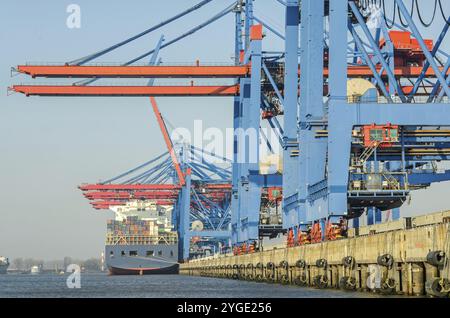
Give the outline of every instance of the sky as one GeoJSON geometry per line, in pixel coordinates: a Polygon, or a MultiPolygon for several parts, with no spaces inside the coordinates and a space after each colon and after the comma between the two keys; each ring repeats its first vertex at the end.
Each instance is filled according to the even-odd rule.
{"type": "MultiPolygon", "coordinates": [[[[147,98],[57,98],[25,97],[19,94],[7,96],[6,88],[14,83],[31,82],[29,78],[22,76],[11,77],[10,67],[27,62],[66,62],[90,54],[131,36],[197,3],[193,0],[145,1],[89,0],[3,0],[0,5],[0,82],[3,89],[0,93],[0,234],[0,255],[11,257],[32,257],[50,260],[70,256],[76,258],[98,257],[103,250],[107,219],[112,217],[112,212],[93,210],[77,188],[81,183],[94,182],[114,176],[152,158],[165,150],[164,143],[147,98]],[[71,4],[78,4],[81,9],[81,29],[71,29],[66,26],[67,8],[71,4]]],[[[192,62],[198,59],[205,62],[231,62],[234,54],[234,17],[230,14],[207,28],[162,51],[161,56],[165,62],[192,62]]],[[[232,98],[158,98],[159,104],[164,116],[175,126],[191,129],[195,120],[202,119],[205,127],[217,127],[221,129],[232,127],[232,98]]],[[[216,0],[198,11],[99,60],[105,62],[123,62],[153,48],[161,35],[171,39],[219,12],[234,1],[216,0]]],[[[442,210],[450,207],[449,184],[443,183],[413,195],[411,204],[403,209],[404,215],[442,210]]],[[[257,0],[255,14],[282,32],[284,21],[283,7],[276,0],[257,0]]],[[[263,46],[268,51],[282,48],[283,43],[268,31],[263,46]]],[[[426,36],[436,37],[442,22],[425,31],[426,36]]]]}

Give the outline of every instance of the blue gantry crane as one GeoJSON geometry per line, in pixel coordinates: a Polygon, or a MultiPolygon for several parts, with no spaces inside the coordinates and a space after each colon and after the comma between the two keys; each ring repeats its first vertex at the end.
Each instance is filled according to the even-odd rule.
{"type": "MultiPolygon", "coordinates": [[[[231,219],[231,171],[230,162],[222,167],[214,166],[204,161],[202,151],[190,145],[184,144],[178,144],[172,149],[132,169],[112,178],[96,184],[84,184],[78,187],[96,210],[105,210],[115,206],[120,206],[131,200],[153,200],[157,205],[173,207],[173,224],[176,224],[180,242],[180,255],[182,260],[188,257],[192,238],[198,238],[197,241],[205,240],[218,251],[221,247],[229,245],[229,227],[231,219]],[[194,222],[201,222],[202,228],[198,229],[193,228],[194,222]],[[173,161],[173,154],[178,159],[173,161]]],[[[210,152],[208,156],[215,157],[210,152]]]]}
{"type": "MultiPolygon", "coordinates": [[[[223,184],[229,178],[229,204],[220,206],[197,191],[197,185],[205,181],[204,169],[213,170],[218,168],[204,163],[177,166],[177,156],[172,155],[172,163],[159,166],[157,170],[172,171],[177,179],[176,205],[179,210],[178,224],[184,259],[189,257],[189,238],[202,233],[189,234],[189,223],[192,218],[202,219],[208,225],[211,236],[230,239],[235,253],[252,252],[264,236],[273,237],[286,232],[288,246],[344,238],[348,226],[358,227],[365,214],[367,224],[382,222],[382,211],[389,211],[393,219],[400,218],[399,209],[409,198],[411,191],[428,187],[432,183],[450,180],[450,172],[440,163],[449,160],[450,150],[450,76],[450,55],[443,49],[450,23],[440,0],[434,1],[435,11],[442,13],[434,16],[433,21],[424,21],[420,1],[412,2],[412,9],[406,8],[404,0],[274,0],[274,5],[284,6],[284,34],[254,12],[255,0],[236,0],[209,19],[170,41],[160,40],[155,48],[138,56],[119,66],[88,64],[93,60],[157,30],[207,5],[210,1],[204,1],[157,25],[101,51],[62,65],[19,65],[15,71],[35,77],[67,77],[84,79],[74,85],[14,85],[10,90],[30,96],[171,96],[198,97],[205,96],[232,97],[233,103],[234,151],[230,170],[217,170],[216,174],[223,184]],[[185,38],[229,14],[233,14],[235,23],[235,64],[223,66],[194,65],[176,66],[164,65],[156,62],[159,51],[185,38]],[[234,84],[169,86],[154,85],[153,78],[233,78],[234,84]],[[272,153],[279,146],[284,169],[263,173],[260,166],[262,139],[272,153]],[[147,86],[107,86],[94,84],[98,79],[123,78],[152,78],[147,86]],[[277,51],[264,51],[266,29],[284,42],[284,46],[277,51]],[[440,23],[442,30],[434,39],[423,38],[421,28],[440,23]],[[277,137],[275,146],[259,128],[267,124],[277,137]],[[151,64],[142,66],[135,63],[152,55],[151,64]],[[198,180],[190,178],[195,174],[198,180]]],[[[166,144],[171,155],[170,141],[166,139],[166,144]]],[[[206,177],[207,185],[214,182],[206,177]]]]}

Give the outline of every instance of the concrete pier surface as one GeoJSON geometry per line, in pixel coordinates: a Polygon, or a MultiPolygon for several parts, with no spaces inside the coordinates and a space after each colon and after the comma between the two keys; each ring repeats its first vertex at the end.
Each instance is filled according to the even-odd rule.
{"type": "Polygon", "coordinates": [[[203,276],[297,285],[360,291],[375,291],[386,295],[391,294],[418,296],[427,295],[435,297],[450,297],[450,264],[449,260],[450,250],[450,210],[424,216],[408,218],[386,223],[349,230],[348,238],[301,246],[276,248],[243,255],[216,255],[207,258],[191,260],[180,267],[180,274],[185,275],[203,276]]]}

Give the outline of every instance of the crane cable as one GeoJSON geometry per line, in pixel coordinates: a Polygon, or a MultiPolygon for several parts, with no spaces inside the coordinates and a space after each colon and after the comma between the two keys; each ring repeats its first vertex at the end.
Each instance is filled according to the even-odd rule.
{"type": "Polygon", "coordinates": [[[441,0],[438,0],[439,5],[442,17],[445,21],[446,23],[450,25],[450,17],[447,17],[445,13],[444,12],[443,6],[441,0]]]}
{"type": "MultiPolygon", "coordinates": [[[[408,27],[408,24],[403,21],[401,10],[398,7],[394,0],[393,7],[393,12],[392,19],[390,19],[391,23],[388,22],[386,6],[386,0],[358,0],[358,7],[361,9],[362,13],[368,14],[373,7],[382,8],[383,12],[383,16],[386,23],[388,29],[392,29],[396,25],[397,16],[398,14],[399,21],[402,26],[406,28],[408,27]]],[[[434,3],[433,12],[432,16],[429,21],[425,21],[423,11],[419,5],[419,0],[411,0],[411,9],[409,13],[412,18],[416,10],[421,25],[426,28],[430,27],[435,21],[438,7],[443,20],[445,21],[445,23],[450,25],[450,16],[446,15],[443,4],[442,5],[442,0],[435,0],[434,3]]]]}
{"type": "Polygon", "coordinates": [[[114,45],[100,51],[84,57],[65,63],[68,65],[82,65],[88,62],[104,55],[131,42],[136,40],[142,37],[159,29],[164,26],[185,16],[192,12],[197,10],[214,0],[204,0],[192,7],[148,29],[125,40],[115,44],[114,45]]]}
{"type": "Polygon", "coordinates": [[[392,29],[394,27],[395,23],[396,11],[397,7],[395,4],[394,7],[393,18],[391,19],[392,23],[390,25],[386,17],[386,7],[385,2],[386,1],[382,0],[383,10],[383,15],[386,25],[388,29],[392,29]]]}
{"type": "MultiPolygon", "coordinates": [[[[403,22],[401,10],[399,8],[398,10],[398,15],[400,23],[404,28],[408,28],[409,27],[408,23],[403,22]]],[[[414,14],[414,7],[415,9],[414,2],[415,4],[414,0],[412,0],[411,3],[410,17],[412,18],[414,14]]]]}
{"type": "MultiPolygon", "coordinates": [[[[415,4],[417,8],[417,11],[419,19],[422,25],[428,28],[429,27],[432,25],[435,19],[437,10],[438,0],[435,0],[434,6],[433,13],[432,17],[429,23],[426,23],[423,18],[419,7],[418,0],[415,0],[415,4]]],[[[442,12],[443,14],[443,11],[442,12]]]]}

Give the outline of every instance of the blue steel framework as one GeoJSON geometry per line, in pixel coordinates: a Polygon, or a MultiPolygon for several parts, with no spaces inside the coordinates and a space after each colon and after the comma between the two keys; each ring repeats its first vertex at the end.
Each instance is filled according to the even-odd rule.
{"type": "MultiPolygon", "coordinates": [[[[145,199],[145,195],[157,194],[161,200],[155,199],[157,202],[162,200],[164,205],[173,205],[174,210],[172,224],[176,224],[180,243],[180,255],[182,260],[189,258],[190,242],[193,237],[200,237],[207,241],[218,250],[220,245],[229,245],[229,227],[231,216],[231,191],[229,187],[231,179],[231,162],[227,162],[223,167],[214,166],[204,160],[203,151],[187,145],[178,145],[175,152],[180,161],[185,181],[183,185],[179,184],[179,179],[174,166],[170,158],[170,153],[166,152],[159,156],[137,167],[97,185],[84,185],[79,188],[84,191],[86,197],[92,200],[92,205],[105,210],[111,205],[122,204],[127,201],[145,199]],[[137,187],[153,185],[157,187],[166,185],[171,187],[169,191],[129,191],[127,197],[120,197],[114,198],[114,192],[104,190],[101,186],[111,186],[109,185],[124,186],[133,185],[137,187]],[[196,221],[201,221],[204,225],[202,230],[192,230],[192,223],[196,221]],[[100,189],[100,194],[111,195],[113,201],[104,201],[104,196],[95,197],[100,189]],[[88,188],[93,187],[94,195],[88,188]]],[[[210,158],[214,158],[215,154],[207,153],[210,158]]]]}
{"type": "MultiPolygon", "coordinates": [[[[354,27],[359,27],[369,43],[368,47],[374,58],[370,59],[368,54],[362,55],[366,65],[381,64],[388,76],[402,102],[406,101],[399,83],[393,76],[393,72],[363,19],[354,1],[330,0],[328,40],[329,54],[329,95],[325,103],[321,89],[324,82],[323,73],[323,43],[324,25],[323,21],[324,1],[306,0],[302,2],[302,27],[300,101],[299,133],[300,151],[300,188],[298,201],[300,208],[300,224],[318,222],[321,228],[322,239],[325,239],[327,222],[338,223],[340,218],[357,217],[360,207],[367,207],[371,211],[379,212],[378,206],[370,206],[380,197],[384,200],[394,201],[397,206],[404,201],[408,192],[408,186],[414,185],[415,169],[410,168],[409,183],[403,180],[399,191],[374,191],[356,204],[350,197],[359,191],[352,191],[350,182],[354,176],[351,171],[352,133],[355,128],[367,125],[392,123],[401,127],[401,131],[424,130],[428,127],[437,127],[441,129],[450,124],[448,104],[394,104],[391,100],[391,96],[387,95],[388,104],[364,103],[366,102],[349,103],[347,96],[347,76],[349,31],[342,25],[349,25],[350,32],[361,51],[365,52],[367,45],[360,45],[359,35],[354,31],[354,27]],[[327,129],[328,133],[327,140],[315,138],[314,131],[318,129],[327,129]],[[358,23],[354,25],[349,20],[349,6],[358,23]]],[[[429,142],[437,143],[437,138],[443,138],[444,132],[441,136],[405,139],[401,137],[401,157],[377,158],[385,161],[383,168],[387,175],[397,171],[406,172],[406,167],[413,167],[415,162],[421,166],[423,161],[447,159],[437,152],[432,156],[404,157],[404,143],[411,144],[429,142]]],[[[410,31],[419,43],[429,64],[435,72],[438,83],[445,83],[445,79],[440,72],[435,59],[428,50],[417,28],[407,12],[402,0],[395,0],[410,27],[410,31]]],[[[418,173],[422,179],[418,184],[429,184],[437,179],[434,171],[418,169],[418,173]]],[[[375,72],[374,79],[383,92],[385,84],[375,72]]],[[[444,137],[439,144],[433,145],[438,149],[445,147],[448,140],[444,137]]],[[[447,172],[439,176],[443,180],[449,180],[447,172]]],[[[444,85],[442,91],[447,93],[449,85],[444,85]]],[[[376,152],[370,161],[377,161],[376,152]]],[[[375,164],[375,173],[381,172],[375,164]]],[[[377,212],[376,221],[382,220],[377,212]]],[[[382,25],[384,36],[388,34],[382,25]]],[[[296,227],[291,222],[288,227],[296,227]]],[[[371,222],[374,217],[368,216],[371,222]]]]}
{"type": "MultiPolygon", "coordinates": [[[[356,1],[322,0],[297,0],[277,1],[286,7],[284,36],[272,28],[260,18],[253,16],[253,0],[245,3],[246,46],[244,63],[252,60],[252,78],[241,80],[240,106],[235,106],[235,129],[257,127],[258,114],[249,112],[251,118],[246,118],[246,105],[255,105],[253,111],[265,103],[254,86],[260,87],[259,42],[247,37],[255,20],[277,36],[285,40],[285,48],[280,59],[285,58],[283,96],[280,96],[272,75],[266,74],[282,105],[284,114],[283,137],[283,229],[293,231],[295,238],[299,232],[312,232],[320,240],[336,238],[336,233],[341,235],[347,220],[354,219],[354,226],[358,226],[360,214],[367,212],[367,224],[381,222],[381,210],[393,210],[392,219],[400,218],[399,208],[408,197],[410,190],[425,187],[432,183],[450,179],[450,172],[436,173],[435,162],[448,159],[448,128],[450,124],[448,105],[430,101],[441,101],[444,94],[448,96],[450,79],[446,77],[450,62],[445,65],[443,71],[437,66],[437,53],[441,52],[449,60],[447,55],[439,50],[450,25],[445,25],[431,53],[402,0],[394,0],[407,22],[408,28],[396,25],[400,30],[409,31],[419,44],[425,57],[425,63],[419,78],[413,78],[413,88],[409,94],[404,93],[402,80],[395,76],[395,52],[385,20],[374,32],[369,30],[356,1]],[[372,71],[372,75],[362,77],[374,83],[385,100],[379,105],[377,100],[350,101],[347,95],[347,67],[351,65],[365,65],[372,71]],[[391,123],[399,127],[400,135],[393,154],[375,146],[360,149],[354,133],[369,125],[386,125],[391,123]],[[395,184],[397,188],[362,190],[353,188],[353,182],[368,182],[368,178],[379,175],[384,184],[395,184]],[[414,100],[430,67],[434,72],[434,77],[426,79],[427,86],[433,88],[426,105],[414,100]],[[354,163],[365,152],[368,156],[361,167],[354,163]],[[329,72],[328,81],[322,75],[326,60],[329,72]],[[387,44],[380,49],[381,35],[387,44]],[[301,72],[299,83],[298,78],[299,60],[301,72]],[[243,121],[236,120],[240,114],[243,121]],[[329,90],[324,95],[324,86],[329,90]],[[397,98],[402,103],[393,103],[397,98]]],[[[259,239],[256,211],[261,201],[252,195],[261,190],[262,185],[250,165],[235,163],[233,181],[238,193],[233,202],[232,236],[234,245],[259,239]]],[[[266,73],[265,61],[269,59],[263,56],[262,67],[266,73]]],[[[272,175],[276,185],[281,180],[272,175]]]]}
{"type": "MultiPolygon", "coordinates": [[[[181,243],[179,247],[183,260],[188,260],[190,253],[190,243],[192,238],[197,236],[209,240],[216,250],[229,244],[230,234],[229,229],[231,218],[231,191],[224,189],[224,196],[220,202],[215,202],[201,191],[202,185],[229,184],[231,177],[231,162],[228,161],[227,167],[221,168],[213,165],[204,160],[204,151],[191,146],[186,150],[190,151],[190,156],[181,160],[182,164],[182,169],[185,173],[186,184],[181,188],[180,196],[175,205],[175,213],[178,217],[178,231],[181,243]],[[197,220],[201,221],[204,225],[204,229],[200,231],[195,231],[191,229],[191,224],[197,220]]],[[[214,154],[208,153],[209,157],[216,157],[214,154]]],[[[183,158],[183,152],[179,156],[183,158]]],[[[186,151],[185,146],[182,151],[186,151]]]]}
{"type": "MultiPolygon", "coordinates": [[[[194,33],[231,12],[235,14],[235,45],[236,63],[246,64],[251,62],[251,76],[235,80],[240,85],[239,96],[234,97],[234,161],[232,166],[231,237],[233,245],[238,246],[258,241],[261,235],[259,218],[262,188],[283,186],[283,230],[297,235],[308,231],[313,241],[333,239],[340,233],[347,220],[353,219],[356,227],[361,213],[368,213],[368,223],[381,221],[381,211],[394,209],[394,219],[399,217],[398,208],[407,198],[411,190],[450,179],[450,171],[436,173],[436,162],[449,159],[450,116],[448,105],[442,102],[444,96],[450,97],[449,56],[439,48],[446,36],[449,26],[445,25],[431,52],[402,1],[394,0],[409,27],[398,26],[392,21],[383,21],[374,32],[368,28],[357,1],[333,0],[277,0],[285,9],[285,35],[281,34],[264,21],[254,15],[253,0],[239,0],[210,19],[173,40],[160,44],[154,49],[129,61],[124,65],[130,65],[194,33]],[[283,174],[261,175],[258,168],[259,148],[253,151],[243,136],[252,129],[258,142],[261,114],[268,111],[273,115],[263,117],[276,132],[283,150],[283,174]],[[401,30],[409,31],[422,50],[425,61],[420,76],[396,75],[396,48],[390,37],[388,23],[401,30]],[[374,83],[381,96],[380,102],[373,90],[357,100],[351,100],[347,94],[348,66],[366,66],[372,73],[358,76],[374,83]],[[361,142],[367,126],[395,125],[400,135],[389,140],[390,147],[384,147],[379,143],[365,144],[361,142]],[[285,46],[281,52],[263,52],[262,26],[284,40],[285,46]],[[370,182],[373,178],[388,186],[362,189],[355,185],[370,182]],[[448,60],[442,68],[437,65],[438,52],[448,60]],[[413,83],[411,91],[405,94],[404,85],[407,80],[413,83]],[[416,97],[424,94],[428,96],[427,103],[420,103],[416,97]],[[430,69],[434,72],[432,76],[425,75],[430,69]],[[378,45],[383,37],[386,45],[378,45]],[[283,115],[283,125],[277,119],[283,115]],[[329,72],[324,76],[324,66],[329,72]]],[[[183,243],[182,247],[184,260],[188,255],[189,234],[190,186],[184,186],[177,204],[180,217],[178,226],[183,243]]],[[[68,65],[82,65],[159,28],[210,2],[206,1],[138,35],[100,52],[70,63],[68,65]]],[[[186,184],[191,182],[189,170],[185,166],[186,184]]],[[[97,79],[81,83],[86,85],[97,79]]]]}

